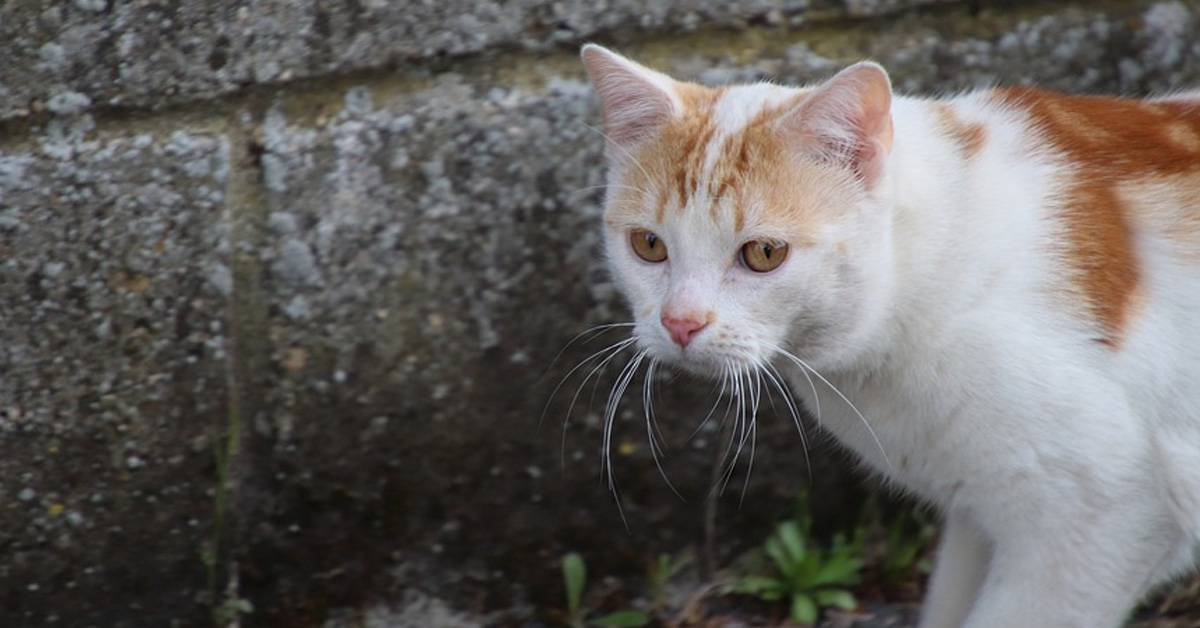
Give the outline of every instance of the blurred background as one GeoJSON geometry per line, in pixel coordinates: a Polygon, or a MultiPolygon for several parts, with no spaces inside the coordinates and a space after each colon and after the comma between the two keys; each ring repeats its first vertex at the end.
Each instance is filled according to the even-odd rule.
{"type": "MultiPolygon", "coordinates": [[[[760,417],[752,471],[744,455],[724,483],[730,434],[710,383],[667,374],[653,383],[656,414],[667,448],[658,467],[647,438],[638,378],[616,416],[612,454],[617,493],[601,473],[602,411],[620,368],[571,370],[623,336],[581,332],[628,319],[600,258],[598,220],[603,176],[597,106],[577,58],[580,44],[594,41],[689,80],[810,82],[864,57],[884,63],[900,92],[936,95],[996,84],[1033,84],[1070,91],[1147,94],[1200,85],[1200,2],[1129,0],[736,0],[191,0],[17,1],[0,4],[0,626],[351,626],[583,625],[601,611],[679,605],[679,594],[737,581],[738,564],[786,519],[836,554],[836,537],[855,538],[857,552],[913,546],[893,595],[871,587],[887,559],[865,559],[855,593],[862,602],[913,601],[929,525],[917,509],[873,496],[839,451],[809,428],[803,440],[779,400],[760,417]],[[562,558],[575,552],[588,569],[582,602],[564,592],[562,558]]],[[[670,625],[664,612],[637,625],[670,625]]]]}

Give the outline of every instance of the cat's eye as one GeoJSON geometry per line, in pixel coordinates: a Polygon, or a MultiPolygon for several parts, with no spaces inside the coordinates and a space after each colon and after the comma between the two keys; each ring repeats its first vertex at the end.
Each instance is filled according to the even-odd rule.
{"type": "Polygon", "coordinates": [[[746,267],[756,272],[769,272],[779,267],[786,258],[788,251],[788,246],[785,242],[770,240],[752,240],[744,244],[741,249],[741,260],[746,267]]]}
{"type": "Polygon", "coordinates": [[[666,245],[658,235],[650,231],[642,229],[636,229],[630,232],[630,239],[631,245],[636,254],[642,259],[649,262],[656,263],[667,260],[667,250],[666,245]]]}

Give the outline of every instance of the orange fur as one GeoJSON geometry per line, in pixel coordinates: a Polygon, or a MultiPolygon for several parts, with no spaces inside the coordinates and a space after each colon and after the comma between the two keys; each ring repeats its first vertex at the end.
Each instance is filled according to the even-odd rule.
{"type": "Polygon", "coordinates": [[[952,105],[945,103],[937,103],[934,110],[943,132],[957,144],[963,157],[968,160],[974,158],[983,148],[986,142],[987,136],[986,128],[980,123],[967,123],[960,119],[952,105]]]}
{"type": "MultiPolygon", "coordinates": [[[[1027,113],[1044,140],[1077,168],[1063,184],[1061,215],[1069,242],[1063,256],[1076,273],[1077,288],[1098,324],[1102,343],[1118,347],[1141,301],[1141,268],[1134,248],[1132,207],[1121,199],[1120,187],[1129,183],[1165,176],[1199,177],[1200,167],[1200,109],[1176,102],[1148,103],[1117,98],[1063,95],[1037,89],[1019,88],[996,91],[1002,102],[1027,113]]],[[[1183,211],[1200,211],[1194,206],[1183,211]]]]}
{"type": "Polygon", "coordinates": [[[803,248],[819,241],[815,234],[822,224],[821,215],[845,205],[845,189],[853,185],[851,174],[793,158],[797,151],[779,131],[779,122],[807,99],[811,92],[807,90],[776,105],[762,108],[740,132],[726,137],[718,147],[711,146],[718,131],[713,111],[727,90],[686,83],[675,84],[682,109],[658,131],[652,139],[636,149],[632,156],[641,167],[630,169],[625,187],[618,190],[610,222],[635,224],[647,200],[634,198],[643,191],[653,191],[654,221],[662,223],[668,211],[682,211],[699,192],[716,202],[705,202],[713,220],[728,219],[737,232],[745,231],[750,225],[749,207],[753,204],[773,213],[787,215],[789,219],[775,223],[787,225],[789,243],[803,248]],[[711,151],[716,151],[711,171],[706,176],[705,169],[711,151]]]}
{"type": "MultiPolygon", "coordinates": [[[[635,153],[634,158],[646,171],[635,169],[630,172],[630,188],[649,190],[657,186],[655,220],[661,223],[669,208],[683,209],[702,189],[709,198],[730,201],[710,204],[713,219],[725,207],[731,212],[731,220],[737,230],[743,230],[747,224],[746,206],[750,192],[761,195],[779,189],[781,194],[790,188],[778,177],[788,178],[789,165],[785,159],[786,149],[773,124],[794,107],[804,96],[760,111],[741,133],[729,136],[717,150],[715,165],[707,181],[702,181],[709,148],[717,132],[712,111],[726,90],[719,88],[708,88],[694,84],[678,83],[677,93],[683,106],[682,111],[664,126],[653,139],[635,153]]],[[[796,204],[793,195],[785,194],[780,199],[771,198],[781,207],[796,204]]],[[[636,203],[618,203],[635,211],[636,203]]]]}

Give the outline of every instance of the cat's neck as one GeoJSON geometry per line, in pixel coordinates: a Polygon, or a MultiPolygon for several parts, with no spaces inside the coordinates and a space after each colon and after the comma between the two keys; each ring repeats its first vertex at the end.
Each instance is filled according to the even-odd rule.
{"type": "Polygon", "coordinates": [[[1053,166],[1046,160],[1030,158],[1027,135],[1017,114],[998,115],[999,107],[983,92],[949,102],[899,98],[894,102],[895,140],[889,163],[890,176],[880,193],[891,196],[892,212],[893,289],[887,317],[859,363],[848,368],[878,368],[885,363],[904,364],[911,348],[928,346],[933,337],[949,334],[954,318],[1041,290],[1049,279],[1040,244],[1048,238],[1046,218],[1040,212],[1054,192],[1049,187],[1053,166]]]}

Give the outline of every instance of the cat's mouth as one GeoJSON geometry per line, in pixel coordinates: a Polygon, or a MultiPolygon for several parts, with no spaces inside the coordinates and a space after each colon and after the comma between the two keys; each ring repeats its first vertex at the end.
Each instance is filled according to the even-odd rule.
{"type": "Polygon", "coordinates": [[[753,370],[762,365],[767,359],[744,347],[737,347],[706,342],[696,342],[683,347],[656,339],[652,341],[640,343],[648,356],[655,360],[694,375],[714,379],[726,376],[729,372],[753,370]]]}

